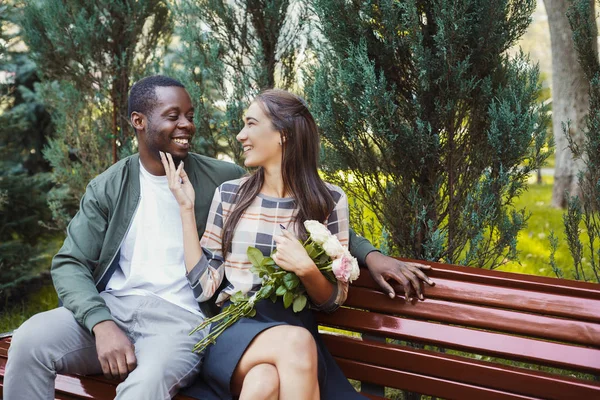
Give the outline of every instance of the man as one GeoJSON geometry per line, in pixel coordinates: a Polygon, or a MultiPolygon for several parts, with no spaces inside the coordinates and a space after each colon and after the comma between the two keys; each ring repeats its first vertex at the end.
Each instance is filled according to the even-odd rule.
{"type": "MultiPolygon", "coordinates": [[[[165,76],[152,76],[141,80],[132,87],[129,99],[129,114],[138,139],[139,153],[120,161],[90,182],[81,201],[80,209],[70,224],[65,243],[52,262],[52,277],[63,307],[36,315],[22,325],[13,336],[4,383],[4,399],[53,399],[55,373],[103,374],[108,377],[124,379],[117,387],[117,399],[163,399],[173,397],[178,390],[193,381],[200,367],[202,358],[190,350],[206,333],[188,334],[203,317],[185,275],[181,221],[178,206],[169,189],[158,151],[169,152],[177,163],[185,158],[185,169],[196,191],[195,211],[198,233],[202,236],[214,191],[222,182],[240,177],[244,172],[239,166],[188,152],[194,131],[192,100],[181,83],[165,76]]],[[[411,284],[421,299],[419,278],[432,284],[420,269],[422,265],[407,265],[380,254],[365,239],[352,235],[351,252],[362,262],[368,265],[374,278],[393,297],[393,289],[385,280],[390,278],[402,283],[408,296],[411,284]]]]}

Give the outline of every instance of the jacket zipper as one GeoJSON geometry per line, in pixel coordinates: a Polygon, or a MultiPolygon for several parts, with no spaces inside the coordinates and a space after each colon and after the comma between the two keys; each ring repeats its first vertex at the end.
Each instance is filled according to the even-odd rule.
{"type": "Polygon", "coordinates": [[[140,203],[141,195],[139,195],[137,200],[135,208],[129,223],[128,227],[119,244],[109,263],[108,262],[107,267],[99,278],[95,284],[96,285],[101,282],[104,277],[112,264],[121,247],[133,223],[134,218],[140,203]]]}

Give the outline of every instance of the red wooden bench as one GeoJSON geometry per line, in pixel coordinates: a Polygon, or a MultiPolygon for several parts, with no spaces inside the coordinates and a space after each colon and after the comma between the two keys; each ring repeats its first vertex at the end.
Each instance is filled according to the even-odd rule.
{"type": "MultiPolygon", "coordinates": [[[[362,392],[374,400],[385,397],[384,386],[449,399],[600,399],[600,285],[433,263],[430,275],[436,282],[435,287],[425,287],[426,301],[405,303],[402,298],[390,299],[381,292],[365,270],[352,286],[345,307],[332,314],[318,314],[318,320],[324,326],[359,333],[361,337],[347,337],[335,332],[323,331],[324,340],[348,377],[362,382],[362,392]]],[[[116,383],[99,377],[61,376],[56,383],[58,399],[113,398],[116,383]]],[[[10,338],[0,339],[0,380],[3,375],[10,338]]]]}

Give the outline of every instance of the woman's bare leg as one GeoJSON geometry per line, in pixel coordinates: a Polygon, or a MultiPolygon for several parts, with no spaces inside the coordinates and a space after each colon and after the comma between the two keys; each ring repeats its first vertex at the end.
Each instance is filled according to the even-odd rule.
{"type": "Polygon", "coordinates": [[[257,335],[243,355],[238,364],[232,378],[232,393],[240,393],[246,376],[252,368],[261,364],[270,364],[276,367],[279,378],[279,399],[284,400],[300,399],[305,400],[319,400],[317,349],[314,339],[307,329],[288,325],[281,325],[266,330],[257,335]]]}
{"type": "Polygon", "coordinates": [[[271,364],[258,364],[248,371],[244,379],[239,398],[239,400],[279,400],[279,376],[276,367],[271,364]]]}

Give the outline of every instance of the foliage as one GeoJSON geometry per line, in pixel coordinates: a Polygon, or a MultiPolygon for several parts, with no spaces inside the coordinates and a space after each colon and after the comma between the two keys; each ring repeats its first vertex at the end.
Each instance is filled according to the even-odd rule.
{"type": "Polygon", "coordinates": [[[590,107],[585,131],[581,133],[583,137],[582,145],[578,145],[569,134],[568,123],[563,127],[569,141],[569,146],[575,157],[583,160],[584,169],[578,173],[578,183],[581,190],[580,196],[568,196],[567,210],[563,216],[565,231],[573,262],[575,279],[600,283],[600,128],[600,65],[597,48],[597,29],[595,25],[593,2],[584,0],[576,0],[570,7],[567,15],[573,32],[573,37],[579,61],[590,84],[590,107]],[[587,274],[583,264],[588,258],[592,269],[587,274]],[[583,232],[586,237],[587,247],[579,238],[583,232]],[[582,222],[585,229],[581,229],[582,222]]]}
{"type": "Polygon", "coordinates": [[[24,40],[32,51],[32,58],[43,73],[40,94],[51,109],[57,135],[50,141],[45,155],[53,167],[53,179],[56,185],[51,194],[51,206],[58,228],[64,228],[76,210],[77,201],[81,196],[87,182],[121,156],[131,153],[135,145],[128,124],[127,97],[131,81],[142,74],[159,52],[161,44],[168,43],[172,29],[172,20],[165,0],[103,0],[91,2],[82,0],[28,1],[23,7],[21,21],[24,40]]]}
{"type": "Polygon", "coordinates": [[[45,226],[51,219],[51,214],[46,202],[46,194],[51,187],[48,164],[42,157],[42,149],[53,130],[49,115],[34,88],[39,79],[34,65],[26,51],[20,49],[20,33],[14,19],[17,9],[14,3],[0,3],[0,42],[3,46],[0,55],[0,72],[8,79],[0,84],[0,91],[2,95],[0,121],[0,292],[5,292],[23,282],[29,281],[39,273],[38,261],[43,252],[42,242],[52,234],[45,226]]]}
{"type": "Polygon", "coordinates": [[[237,0],[233,1],[213,0],[183,0],[175,6],[176,20],[180,22],[177,31],[182,41],[175,60],[166,68],[185,82],[197,108],[195,118],[197,129],[196,149],[206,155],[216,157],[223,153],[239,163],[241,159],[241,149],[234,138],[241,129],[244,110],[260,90],[272,87],[290,88],[296,80],[297,60],[305,46],[307,10],[303,2],[292,0],[237,0]]]}
{"type": "Polygon", "coordinates": [[[491,268],[517,257],[516,238],[528,218],[525,210],[514,208],[514,200],[526,187],[527,176],[541,165],[546,157],[546,111],[537,101],[540,90],[537,68],[531,67],[523,53],[510,58],[506,52],[527,28],[535,2],[468,0],[455,1],[439,0],[426,2],[385,0],[357,2],[314,0],[313,5],[318,15],[324,37],[328,39],[328,51],[324,51],[307,92],[324,137],[325,169],[327,177],[373,210],[393,239],[395,250],[404,256],[491,268]],[[346,181],[340,170],[353,175],[353,182],[346,181]]]}

